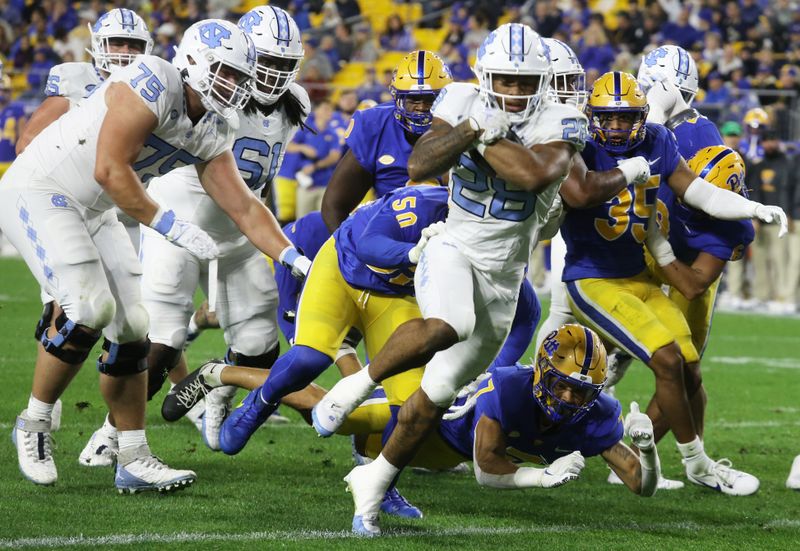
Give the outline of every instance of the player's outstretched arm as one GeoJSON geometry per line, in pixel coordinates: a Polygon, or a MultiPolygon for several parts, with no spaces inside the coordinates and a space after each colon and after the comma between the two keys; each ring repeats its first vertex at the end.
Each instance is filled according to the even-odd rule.
{"type": "Polygon", "coordinates": [[[475,430],[473,457],[475,475],[478,484],[499,489],[536,488],[553,488],[577,479],[585,464],[582,456],[578,451],[560,458],[544,469],[517,466],[506,458],[506,439],[499,422],[484,415],[478,421],[475,430]]]}
{"type": "Polygon", "coordinates": [[[625,434],[631,438],[632,442],[640,451],[638,456],[622,441],[616,443],[601,454],[604,459],[630,490],[642,497],[651,497],[656,492],[660,475],[660,463],[653,437],[653,428],[651,420],[644,414],[639,411],[638,403],[632,401],[630,413],[626,416],[624,424],[625,434]]]}
{"type": "Polygon", "coordinates": [[[321,211],[323,219],[329,231],[333,233],[358,205],[373,185],[374,181],[372,174],[362,167],[351,150],[348,150],[338,164],[326,188],[322,203],[321,211]]]}
{"type": "Polygon", "coordinates": [[[411,180],[419,182],[435,178],[449,171],[457,162],[461,154],[471,148],[473,143],[479,136],[479,131],[473,130],[468,119],[454,127],[444,120],[434,117],[431,127],[416,143],[408,161],[408,172],[411,180]]]}
{"type": "Polygon", "coordinates": [[[29,119],[22,130],[19,138],[16,144],[16,155],[21,154],[32,140],[48,126],[69,110],[69,99],[59,96],[51,96],[46,98],[29,119]]]}
{"type": "Polygon", "coordinates": [[[724,220],[757,219],[765,223],[775,223],[781,226],[779,238],[788,233],[788,220],[785,213],[780,207],[767,205],[752,201],[734,192],[720,188],[695,175],[682,158],[668,180],[668,183],[675,193],[688,205],[704,212],[715,218],[724,220]]]}
{"type": "Polygon", "coordinates": [[[227,151],[207,162],[196,165],[202,186],[208,194],[234,222],[248,239],[262,252],[275,260],[280,260],[282,252],[288,248],[295,249],[290,241],[286,238],[273,214],[267,208],[249,189],[240,174],[231,151],[227,151]]]}

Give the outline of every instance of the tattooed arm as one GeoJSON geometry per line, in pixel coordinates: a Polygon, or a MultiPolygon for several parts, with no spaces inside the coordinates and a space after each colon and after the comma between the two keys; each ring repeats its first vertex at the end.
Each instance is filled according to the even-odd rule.
{"type": "Polygon", "coordinates": [[[442,119],[434,118],[431,128],[417,141],[408,162],[408,170],[410,179],[418,182],[437,177],[449,171],[451,167],[455,165],[463,152],[471,148],[472,144],[478,137],[479,133],[472,129],[468,119],[454,127],[442,119]]]}
{"type": "Polygon", "coordinates": [[[601,453],[603,458],[611,468],[631,491],[643,497],[650,497],[655,493],[660,472],[660,466],[655,445],[647,450],[641,450],[638,457],[629,446],[621,441],[601,453]]]}

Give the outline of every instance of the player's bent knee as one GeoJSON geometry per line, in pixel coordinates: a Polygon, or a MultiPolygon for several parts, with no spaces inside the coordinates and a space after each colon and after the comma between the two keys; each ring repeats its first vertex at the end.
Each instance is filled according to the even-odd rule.
{"type": "Polygon", "coordinates": [[[126,313],[125,317],[117,331],[114,331],[115,334],[111,335],[111,340],[117,342],[125,342],[125,343],[144,340],[147,336],[149,325],[149,316],[147,311],[142,304],[138,304],[131,307],[126,313]]]}
{"type": "Polygon", "coordinates": [[[44,305],[41,317],[36,326],[34,336],[37,341],[41,341],[41,336],[45,333],[52,323],[55,309],[55,301],[51,301],[44,304],[44,305]]]}
{"type": "Polygon", "coordinates": [[[79,318],[76,322],[95,330],[102,330],[112,322],[116,313],[116,302],[113,296],[109,290],[104,289],[79,306],[79,318]]]}
{"type": "Polygon", "coordinates": [[[150,351],[148,353],[148,392],[147,396],[148,402],[161,389],[168,376],[169,372],[176,367],[180,359],[182,351],[163,344],[151,343],[150,351]]]}
{"type": "Polygon", "coordinates": [[[239,352],[235,352],[232,348],[229,348],[225,357],[225,362],[229,365],[234,365],[244,367],[250,367],[264,369],[269,369],[274,364],[278,357],[280,352],[280,345],[276,344],[272,349],[262,354],[252,355],[247,355],[239,352]]]}
{"type": "Polygon", "coordinates": [[[112,342],[104,338],[103,349],[108,353],[104,361],[102,355],[97,362],[97,368],[100,373],[114,377],[134,375],[147,370],[147,357],[150,347],[150,341],[147,339],[121,344],[112,342]]]}
{"type": "Polygon", "coordinates": [[[46,330],[41,334],[40,340],[46,352],[69,364],[79,364],[85,361],[94,345],[99,339],[100,333],[79,324],[67,317],[66,313],[62,312],[55,321],[56,334],[51,337],[46,330]]]}
{"type": "Polygon", "coordinates": [[[439,381],[432,381],[423,377],[421,385],[422,391],[426,394],[430,401],[440,408],[448,408],[452,404],[456,397],[458,390],[450,383],[439,381]]]}
{"type": "Polygon", "coordinates": [[[651,359],[650,365],[654,372],[657,378],[676,379],[682,378],[683,372],[683,359],[679,348],[675,342],[661,348],[654,353],[651,359]]]}
{"type": "Polygon", "coordinates": [[[473,316],[473,323],[466,334],[462,333],[468,329],[465,326],[458,328],[448,321],[436,318],[424,319],[425,329],[428,335],[427,343],[435,347],[436,351],[445,349],[467,338],[471,333],[474,326],[474,314],[473,316]]]}

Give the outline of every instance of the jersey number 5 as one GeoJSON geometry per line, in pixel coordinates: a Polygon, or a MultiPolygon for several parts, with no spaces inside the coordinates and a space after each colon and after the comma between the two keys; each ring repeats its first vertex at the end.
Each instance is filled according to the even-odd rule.
{"type": "Polygon", "coordinates": [[[656,202],[656,196],[660,182],[660,175],[654,175],[646,182],[622,190],[618,195],[611,199],[612,204],[607,213],[607,218],[595,218],[594,225],[598,233],[608,241],[614,241],[631,229],[634,239],[639,243],[643,243],[646,237],[646,223],[656,202]],[[644,221],[644,222],[631,222],[631,216],[644,221]]]}

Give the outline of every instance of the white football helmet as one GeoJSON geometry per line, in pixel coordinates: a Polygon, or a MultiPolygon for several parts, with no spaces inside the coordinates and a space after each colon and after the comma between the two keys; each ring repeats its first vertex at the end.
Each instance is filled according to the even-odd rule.
{"type": "Polygon", "coordinates": [[[274,104],[296,79],[304,53],[300,30],[292,17],[282,9],[271,6],[260,6],[251,10],[240,18],[238,26],[249,34],[255,45],[258,57],[256,76],[252,86],[252,96],[261,103],[268,105],[274,104]]]}
{"type": "Polygon", "coordinates": [[[245,106],[251,95],[251,82],[255,78],[257,56],[254,43],[244,31],[231,22],[218,19],[209,19],[195,23],[186,30],[180,43],[175,49],[173,63],[181,72],[184,81],[201,96],[204,106],[228,119],[245,106]],[[240,77],[233,84],[221,74],[223,67],[237,71],[240,77]]]}
{"type": "Polygon", "coordinates": [[[131,63],[137,53],[111,53],[109,46],[110,39],[122,39],[142,41],[142,54],[150,55],[153,45],[153,41],[146,23],[141,17],[132,10],[121,8],[115,8],[102,15],[90,29],[91,39],[91,49],[87,50],[93,58],[95,66],[99,69],[110,73],[119,68],[124,67],[131,63]]]}
{"type": "Polygon", "coordinates": [[[555,95],[560,102],[575,106],[578,110],[583,111],[588,99],[588,93],[586,89],[586,83],[585,72],[573,50],[565,43],[555,38],[541,38],[551,62],[553,75],[551,85],[555,95]]]}
{"type": "Polygon", "coordinates": [[[550,63],[540,36],[531,28],[526,25],[515,23],[508,23],[491,32],[478,49],[476,61],[473,69],[478,78],[481,94],[488,105],[495,105],[507,112],[512,123],[516,124],[524,122],[532,118],[541,103],[540,99],[548,89],[552,75],[550,63]],[[520,96],[496,93],[493,87],[493,78],[495,74],[516,75],[531,75],[539,77],[537,90],[534,94],[520,96]],[[521,99],[526,100],[526,106],[519,112],[507,111],[506,101],[517,101],[521,99]]]}
{"type": "Polygon", "coordinates": [[[695,61],[685,49],[674,45],[665,45],[651,51],[643,57],[636,77],[642,81],[641,77],[663,76],[678,88],[687,104],[690,105],[696,94],[699,86],[698,72],[695,61]]]}

